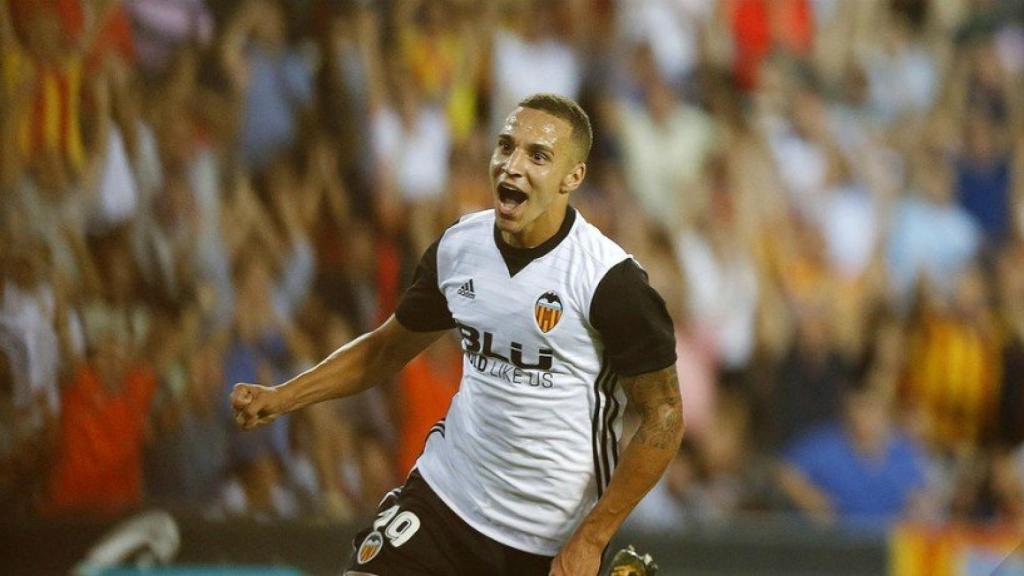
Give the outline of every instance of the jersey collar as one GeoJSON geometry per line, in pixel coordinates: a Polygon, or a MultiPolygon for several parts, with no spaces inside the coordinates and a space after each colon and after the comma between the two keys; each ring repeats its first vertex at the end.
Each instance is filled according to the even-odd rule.
{"type": "Polygon", "coordinates": [[[532,261],[545,255],[561,243],[568,235],[576,219],[576,210],[571,206],[567,206],[566,214],[560,227],[554,235],[539,245],[531,248],[524,248],[512,246],[503,240],[496,223],[493,228],[494,241],[508,269],[510,276],[514,276],[532,261]]]}

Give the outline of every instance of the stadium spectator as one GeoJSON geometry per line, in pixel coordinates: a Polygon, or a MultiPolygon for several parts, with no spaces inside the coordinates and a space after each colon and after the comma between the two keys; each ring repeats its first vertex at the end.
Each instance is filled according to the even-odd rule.
{"type": "Polygon", "coordinates": [[[86,163],[81,123],[84,59],[96,36],[96,25],[82,31],[82,11],[77,2],[42,3],[9,0],[0,7],[0,41],[3,47],[5,75],[5,96],[11,96],[14,106],[7,118],[11,123],[6,129],[12,130],[14,153],[4,154],[20,157],[26,164],[47,154],[60,159],[52,165],[56,171],[55,178],[63,184],[76,180],[86,163]],[[71,38],[76,38],[79,46],[74,46],[71,38]]]}
{"type": "Polygon", "coordinates": [[[68,352],[60,349],[65,336],[57,328],[66,325],[65,311],[60,309],[59,294],[52,280],[49,255],[44,244],[36,238],[15,238],[7,246],[7,252],[0,260],[0,327],[3,331],[4,348],[9,363],[10,401],[15,411],[14,423],[20,438],[35,436],[45,438],[60,412],[62,402],[59,382],[63,358],[69,358],[68,352]]]}
{"type": "Polygon", "coordinates": [[[814,37],[814,25],[811,2],[804,0],[728,0],[719,4],[733,35],[735,55],[734,71],[738,87],[748,90],[757,86],[760,79],[758,73],[762,60],[775,49],[797,56],[808,56],[814,37]]]}
{"type": "Polygon", "coordinates": [[[385,202],[396,202],[400,225],[409,237],[412,251],[420,251],[427,247],[438,231],[438,224],[434,219],[443,200],[443,193],[448,187],[448,167],[451,150],[451,131],[444,110],[437,104],[430,101],[417,83],[413,81],[404,60],[397,58],[390,60],[374,77],[385,76],[371,86],[370,98],[371,123],[370,128],[371,140],[377,163],[378,197],[385,202]]]}
{"type": "Polygon", "coordinates": [[[886,258],[889,282],[897,302],[903,310],[907,310],[915,290],[921,287],[928,293],[942,299],[951,299],[955,288],[953,284],[961,271],[971,263],[981,246],[981,231],[968,214],[956,204],[953,196],[951,167],[942,150],[933,144],[912,159],[912,173],[916,184],[914,192],[900,200],[893,213],[886,258]]]}
{"type": "Polygon", "coordinates": [[[172,66],[179,49],[190,42],[204,47],[213,41],[214,25],[213,18],[205,4],[205,0],[133,0],[124,4],[130,16],[135,52],[140,72],[151,78],[160,78],[172,66]]]}
{"type": "Polygon", "coordinates": [[[425,2],[421,0],[401,0],[395,8],[394,26],[398,33],[397,47],[398,55],[408,70],[418,93],[427,101],[444,109],[454,144],[464,142],[475,128],[480,95],[478,86],[482,73],[483,55],[479,49],[486,28],[476,25],[473,9],[456,1],[425,2]]]}
{"type": "Polygon", "coordinates": [[[941,70],[937,55],[928,49],[922,30],[923,24],[893,10],[877,29],[876,41],[864,47],[861,59],[867,79],[867,88],[873,111],[881,120],[895,121],[920,118],[927,114],[935,102],[939,92],[941,70]]]}
{"type": "Polygon", "coordinates": [[[152,367],[140,362],[132,353],[135,347],[130,340],[130,333],[114,323],[114,316],[96,316],[86,322],[86,329],[93,351],[89,361],[80,367],[64,393],[58,445],[48,487],[48,493],[41,509],[47,514],[88,514],[113,515],[141,505],[143,501],[143,465],[142,452],[145,439],[145,426],[156,382],[152,367]]]}
{"type": "Polygon", "coordinates": [[[907,352],[907,372],[902,393],[905,410],[919,417],[923,435],[933,449],[949,454],[974,452],[978,447],[992,442],[998,417],[1000,355],[999,338],[988,304],[990,289],[980,267],[970,267],[957,277],[955,299],[950,308],[929,302],[922,303],[920,314],[911,324],[907,352]]]}
{"type": "Polygon", "coordinates": [[[1010,231],[1011,217],[1011,159],[1005,140],[1004,130],[996,125],[997,119],[973,112],[965,122],[965,146],[956,163],[956,195],[958,203],[974,220],[984,233],[987,243],[997,247],[1005,241],[1010,231]]]}
{"type": "Polygon", "coordinates": [[[1000,254],[997,271],[999,314],[1001,318],[1002,345],[1001,376],[997,443],[1004,446],[1015,446],[1024,442],[1024,398],[1024,246],[1017,240],[1000,254]]]}
{"type": "Polygon", "coordinates": [[[678,234],[676,247],[686,285],[687,317],[700,341],[713,353],[722,383],[738,383],[744,371],[750,367],[755,352],[756,338],[756,317],[760,279],[749,241],[739,226],[734,197],[721,159],[713,160],[708,171],[709,205],[698,216],[691,227],[685,228],[678,234]]]}
{"type": "Polygon", "coordinates": [[[1024,445],[1012,452],[998,455],[993,463],[992,472],[997,510],[1001,519],[1024,526],[1024,445]]]}
{"type": "Polygon", "coordinates": [[[288,44],[285,15],[281,4],[271,0],[249,0],[239,6],[221,41],[222,64],[238,98],[244,103],[238,143],[244,165],[253,170],[261,170],[280,153],[295,144],[298,134],[299,115],[311,106],[314,70],[309,55],[288,44]]]}
{"type": "Polygon", "coordinates": [[[636,51],[630,67],[638,77],[641,101],[633,102],[626,97],[614,102],[609,116],[611,127],[620,144],[624,171],[630,191],[650,219],[669,229],[679,229],[694,219],[701,206],[702,200],[695,185],[706,157],[714,144],[714,125],[701,109],[680,100],[658,72],[649,46],[641,45],[636,51]]]}
{"type": "MultiPolygon", "coordinates": [[[[572,98],[578,97],[584,80],[584,69],[573,43],[579,37],[572,34],[573,29],[558,29],[567,22],[562,18],[565,6],[534,0],[523,2],[496,3],[489,9],[506,12],[492,17],[487,23],[494,28],[491,41],[492,59],[490,66],[492,73],[490,134],[500,131],[506,110],[514,109],[516,103],[529,94],[547,92],[560,94],[572,98]]],[[[572,24],[578,33],[581,21],[572,24]]]]}
{"type": "Polygon", "coordinates": [[[764,239],[760,255],[772,279],[764,289],[773,297],[763,299],[777,308],[769,309],[771,316],[761,315],[761,324],[780,323],[778,335],[762,338],[767,342],[769,337],[780,339],[772,345],[769,361],[777,363],[773,384],[760,393],[768,395],[767,413],[776,419],[777,441],[785,442],[802,427],[837,415],[839,404],[839,384],[837,378],[843,374],[846,362],[837,319],[841,317],[838,283],[829,266],[824,241],[817,226],[794,210],[785,221],[788,227],[764,239]],[[785,394],[805,391],[791,403],[785,394]]]}
{"type": "Polygon", "coordinates": [[[408,475],[421,452],[424,440],[431,431],[431,427],[444,417],[447,412],[452,397],[457,390],[461,374],[458,360],[459,350],[455,341],[451,339],[442,339],[423,355],[413,360],[403,371],[399,378],[398,404],[403,413],[396,419],[399,423],[396,469],[400,476],[408,475]]]}
{"type": "Polygon", "coordinates": [[[704,2],[661,0],[643,0],[629,10],[619,10],[617,27],[624,38],[624,43],[627,48],[645,44],[649,45],[658,74],[670,87],[681,88],[687,80],[691,80],[701,62],[700,56],[703,46],[702,30],[709,22],[713,15],[714,3],[704,2]]]}
{"type": "Polygon", "coordinates": [[[201,313],[195,300],[187,300],[168,310],[155,337],[160,339],[163,367],[153,401],[149,424],[151,439],[146,445],[144,459],[146,501],[175,508],[187,504],[204,510],[213,503],[227,471],[227,448],[228,430],[216,409],[222,378],[219,357],[221,344],[214,337],[204,336],[201,313]]]}
{"type": "MultiPolygon", "coordinates": [[[[228,387],[238,377],[249,378],[262,382],[273,382],[294,365],[296,336],[288,318],[283,316],[275,306],[274,294],[279,291],[268,267],[257,248],[244,250],[236,264],[235,281],[239,289],[234,328],[224,356],[222,385],[228,387]]],[[[232,484],[226,497],[228,510],[288,516],[295,513],[294,506],[285,488],[281,464],[289,459],[289,418],[284,418],[254,435],[230,434],[228,447],[231,466],[236,473],[238,484],[232,484]]],[[[228,406],[222,405],[221,418],[227,417],[228,406]]]]}
{"type": "Polygon", "coordinates": [[[910,439],[891,421],[891,400],[884,391],[874,388],[869,376],[871,366],[869,362],[851,381],[844,392],[842,416],[804,433],[784,449],[778,473],[779,486],[798,510],[813,521],[825,523],[836,522],[874,524],[891,522],[911,515],[926,486],[926,463],[924,448],[910,439]]]}
{"type": "Polygon", "coordinates": [[[882,218],[883,212],[878,196],[852,173],[849,159],[834,146],[826,151],[828,164],[821,201],[813,216],[824,238],[830,266],[841,279],[853,282],[866,274],[877,258],[882,238],[882,218]]]}

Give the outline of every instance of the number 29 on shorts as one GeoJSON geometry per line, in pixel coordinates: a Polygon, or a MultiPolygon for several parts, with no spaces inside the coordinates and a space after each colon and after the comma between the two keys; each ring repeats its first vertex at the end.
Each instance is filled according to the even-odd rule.
{"type": "Polygon", "coordinates": [[[383,534],[394,548],[398,548],[408,541],[419,529],[421,524],[420,520],[416,514],[410,511],[400,511],[399,506],[395,505],[379,514],[373,525],[374,530],[383,530],[383,534]]]}

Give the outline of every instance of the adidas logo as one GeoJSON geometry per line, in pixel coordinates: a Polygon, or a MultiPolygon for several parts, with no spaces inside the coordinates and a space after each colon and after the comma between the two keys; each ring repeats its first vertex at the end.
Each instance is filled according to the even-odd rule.
{"type": "Polygon", "coordinates": [[[475,295],[473,282],[472,278],[466,282],[458,289],[457,294],[470,299],[474,299],[475,295]]]}

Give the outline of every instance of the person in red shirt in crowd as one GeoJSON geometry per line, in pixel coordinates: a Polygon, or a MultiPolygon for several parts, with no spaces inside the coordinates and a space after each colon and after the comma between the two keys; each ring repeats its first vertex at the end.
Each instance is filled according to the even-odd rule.
{"type": "Polygon", "coordinates": [[[17,161],[25,165],[55,155],[58,182],[76,182],[86,169],[88,152],[85,146],[87,138],[83,133],[83,120],[95,104],[88,97],[88,84],[111,58],[129,66],[134,62],[134,47],[128,16],[121,3],[106,1],[93,5],[74,0],[3,0],[0,4],[0,45],[3,49],[0,79],[0,95],[15,104],[7,114],[4,138],[16,151],[7,162],[17,161]]]}
{"type": "Polygon", "coordinates": [[[77,372],[63,396],[58,452],[50,478],[48,496],[42,511],[48,514],[91,513],[112,514],[141,504],[143,495],[142,474],[142,451],[151,398],[156,387],[156,378],[151,368],[130,362],[126,352],[130,347],[121,340],[123,332],[109,326],[93,326],[95,353],[77,372]]]}
{"type": "Polygon", "coordinates": [[[726,0],[722,5],[728,18],[735,44],[735,75],[738,86],[744,90],[755,89],[758,84],[758,71],[763,60],[774,51],[779,50],[800,57],[808,55],[814,42],[814,22],[812,4],[807,0],[726,0]]]}
{"type": "Polygon", "coordinates": [[[400,420],[397,460],[398,472],[403,476],[409,473],[422,451],[425,439],[434,425],[446,415],[453,395],[457,392],[461,378],[461,357],[455,340],[443,339],[407,365],[400,377],[400,388],[402,416],[400,420]]]}

